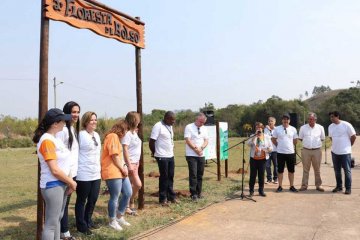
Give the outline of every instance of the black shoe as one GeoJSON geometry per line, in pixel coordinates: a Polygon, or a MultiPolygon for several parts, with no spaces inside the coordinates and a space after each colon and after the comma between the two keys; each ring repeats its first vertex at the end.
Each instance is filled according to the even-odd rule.
{"type": "Polygon", "coordinates": [[[198,200],[198,196],[196,195],[192,195],[191,198],[193,202],[197,202],[198,200]]]}
{"type": "Polygon", "coordinates": [[[90,229],[91,229],[95,230],[100,228],[102,226],[100,224],[94,223],[90,225],[89,228],[90,229]]]}
{"type": "Polygon", "coordinates": [[[259,192],[259,196],[266,197],[266,194],[263,192],[259,192]]]}
{"type": "Polygon", "coordinates": [[[93,234],[91,230],[89,229],[88,229],[84,231],[78,231],[81,232],[81,233],[86,235],[89,236],[93,234]]]}
{"type": "Polygon", "coordinates": [[[277,193],[278,191],[278,193],[283,191],[283,188],[280,186],[279,186],[276,191],[277,193]]]}
{"type": "Polygon", "coordinates": [[[336,187],[331,191],[334,193],[339,192],[343,190],[341,187],[336,187]]]}
{"type": "Polygon", "coordinates": [[[350,195],[351,193],[351,189],[346,189],[345,192],[345,194],[350,195]]]}
{"type": "Polygon", "coordinates": [[[298,190],[293,186],[292,186],[288,189],[292,192],[298,192],[298,190]]]}

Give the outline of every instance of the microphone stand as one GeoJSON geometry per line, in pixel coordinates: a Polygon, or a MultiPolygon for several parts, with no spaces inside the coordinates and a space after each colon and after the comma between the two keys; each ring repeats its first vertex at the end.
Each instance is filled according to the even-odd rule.
{"type": "Polygon", "coordinates": [[[242,200],[247,199],[256,202],[256,200],[252,198],[245,195],[244,192],[244,185],[245,171],[244,166],[246,161],[245,160],[245,142],[252,138],[256,137],[256,133],[255,135],[251,136],[240,142],[225,150],[224,151],[224,152],[229,150],[241,144],[242,144],[243,149],[242,150],[242,175],[241,188],[241,192],[240,199],[242,200]]]}

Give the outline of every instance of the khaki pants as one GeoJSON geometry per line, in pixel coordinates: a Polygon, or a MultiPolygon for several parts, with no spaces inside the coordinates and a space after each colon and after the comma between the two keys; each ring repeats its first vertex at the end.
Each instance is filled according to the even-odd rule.
{"type": "Polygon", "coordinates": [[[320,175],[320,168],[322,156],[322,152],[320,148],[315,150],[302,149],[301,153],[302,157],[303,171],[302,185],[303,189],[308,187],[308,182],[310,169],[311,165],[313,166],[315,178],[315,185],[316,187],[320,187],[322,183],[322,181],[320,175]]]}

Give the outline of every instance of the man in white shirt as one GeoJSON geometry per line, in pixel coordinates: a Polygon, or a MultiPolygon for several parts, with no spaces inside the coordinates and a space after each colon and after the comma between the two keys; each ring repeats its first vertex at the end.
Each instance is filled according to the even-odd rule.
{"type": "Polygon", "coordinates": [[[204,126],[207,118],[204,113],[199,113],[196,118],[195,122],[187,125],[184,131],[184,136],[186,144],[186,159],[188,164],[189,174],[189,186],[191,197],[193,201],[197,201],[197,199],[202,197],[202,181],[204,170],[205,161],[204,150],[208,143],[208,134],[207,130],[204,126]]]}
{"type": "Polygon", "coordinates": [[[312,112],[308,114],[308,124],[303,125],[300,129],[299,134],[299,138],[303,144],[303,148],[301,152],[302,157],[303,171],[302,185],[299,191],[305,191],[308,187],[308,182],[310,169],[311,165],[313,166],[315,178],[315,182],[316,190],[323,192],[325,190],[321,186],[322,182],[320,174],[320,168],[322,157],[322,153],[321,146],[322,148],[322,143],[325,139],[325,134],[323,126],[316,123],[317,118],[316,114],[312,112]]]}
{"type": "MultiPolygon", "coordinates": [[[[266,159],[266,172],[267,182],[266,180],[265,184],[271,183],[273,178],[273,180],[274,184],[278,184],[278,175],[277,152],[276,145],[272,144],[272,152],[269,153],[269,157],[270,158],[266,159]],[[271,163],[273,163],[273,176],[272,174],[271,167],[271,163]]],[[[268,135],[271,138],[275,129],[276,119],[273,117],[269,117],[268,120],[268,124],[265,128],[264,130],[264,134],[268,135]]]]}
{"type": "Polygon", "coordinates": [[[296,128],[290,126],[290,117],[287,113],[282,116],[282,125],[276,127],[273,133],[272,142],[277,148],[278,172],[278,179],[279,185],[276,192],[282,192],[283,188],[282,187],[283,175],[285,163],[288,171],[288,176],[290,184],[290,191],[295,192],[299,192],[294,186],[294,177],[296,157],[295,152],[295,146],[297,142],[298,137],[296,128]]]}
{"type": "Polygon", "coordinates": [[[332,142],[332,146],[331,150],[332,158],[336,180],[336,186],[332,192],[338,192],[342,191],[342,177],[341,168],[345,169],[344,170],[345,178],[345,194],[351,194],[351,181],[352,183],[351,174],[351,148],[354,143],[356,139],[356,133],[354,127],[348,122],[340,120],[340,112],[334,111],[329,113],[330,119],[332,123],[328,128],[329,136],[332,142]]]}
{"type": "Polygon", "coordinates": [[[158,164],[160,174],[159,181],[159,203],[163,206],[168,206],[168,201],[173,203],[177,203],[176,195],[173,189],[174,173],[175,166],[174,161],[174,145],[173,138],[174,136],[173,127],[172,127],[175,122],[176,118],[175,113],[169,111],[165,113],[163,120],[157,123],[153,126],[149,142],[149,147],[152,155],[156,160],[158,164]]]}

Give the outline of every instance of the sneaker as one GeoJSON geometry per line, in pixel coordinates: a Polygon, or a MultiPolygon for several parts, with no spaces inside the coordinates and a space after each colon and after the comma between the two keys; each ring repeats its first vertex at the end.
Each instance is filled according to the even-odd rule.
{"type": "Polygon", "coordinates": [[[120,225],[125,226],[131,226],[131,224],[126,221],[123,216],[120,218],[116,218],[116,220],[120,225]]]}
{"type": "Polygon", "coordinates": [[[271,180],[268,180],[264,183],[267,184],[271,183],[271,180]]]}
{"type": "Polygon", "coordinates": [[[168,207],[169,205],[170,204],[166,201],[162,201],[164,202],[160,202],[159,204],[164,207],[168,207]]]}
{"type": "Polygon", "coordinates": [[[274,184],[278,184],[278,180],[274,180],[273,182],[274,184]]]}
{"type": "Polygon", "coordinates": [[[119,224],[117,220],[115,219],[111,220],[110,221],[109,226],[114,229],[118,231],[122,231],[123,229],[119,224]]]}
{"type": "Polygon", "coordinates": [[[276,191],[277,193],[278,191],[278,193],[283,191],[283,188],[280,186],[279,186],[276,191]]]}
{"type": "Polygon", "coordinates": [[[351,189],[346,189],[345,192],[345,194],[350,195],[351,193],[351,189]]]}
{"type": "Polygon", "coordinates": [[[343,190],[341,187],[336,187],[331,191],[334,193],[339,192],[343,190]]]}
{"type": "Polygon", "coordinates": [[[253,191],[250,191],[249,196],[252,197],[253,197],[254,193],[253,191]]]}
{"type": "Polygon", "coordinates": [[[298,190],[293,186],[292,186],[288,189],[292,192],[298,192],[298,190]]]}
{"type": "Polygon", "coordinates": [[[317,189],[315,190],[322,192],[324,192],[325,191],[323,187],[319,186],[315,188],[317,189]]]}

